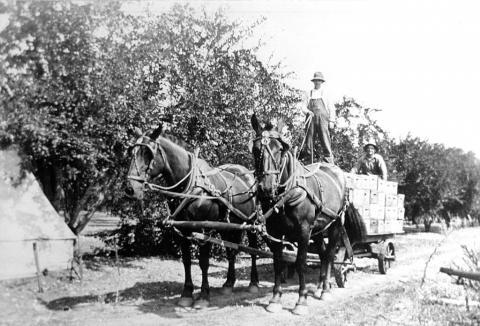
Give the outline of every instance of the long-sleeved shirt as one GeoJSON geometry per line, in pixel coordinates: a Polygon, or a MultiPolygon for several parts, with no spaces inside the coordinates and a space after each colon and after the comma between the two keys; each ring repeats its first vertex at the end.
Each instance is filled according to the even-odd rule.
{"type": "Polygon", "coordinates": [[[355,167],[353,168],[351,172],[354,173],[370,175],[377,175],[383,179],[383,180],[387,180],[387,170],[386,165],[381,155],[375,153],[372,158],[368,158],[367,156],[363,156],[357,163],[355,167]]]}
{"type": "MultiPolygon", "coordinates": [[[[312,89],[310,92],[307,103],[310,103],[311,98],[312,99],[322,99],[324,105],[327,112],[328,112],[329,118],[329,122],[335,122],[336,120],[336,114],[335,109],[331,104],[328,99],[328,98],[325,94],[324,90],[321,88],[319,89],[312,89]]],[[[304,114],[309,114],[309,112],[308,107],[303,110],[304,114]]]]}

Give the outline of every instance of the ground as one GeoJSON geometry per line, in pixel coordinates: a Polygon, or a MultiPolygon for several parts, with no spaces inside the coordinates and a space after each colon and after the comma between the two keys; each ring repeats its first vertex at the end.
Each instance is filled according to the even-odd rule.
{"type": "MultiPolygon", "coordinates": [[[[176,306],[183,283],[183,267],[180,260],[153,258],[121,258],[117,266],[113,258],[97,257],[86,259],[83,280],[69,281],[67,272],[49,273],[43,280],[44,293],[39,293],[36,279],[17,280],[0,283],[0,325],[207,325],[298,325],[428,325],[480,325],[480,309],[473,300],[476,294],[469,293],[469,312],[465,304],[466,291],[463,286],[457,285],[450,276],[437,272],[441,266],[451,267],[454,262],[460,263],[464,257],[461,245],[479,248],[478,237],[480,227],[457,230],[446,235],[431,233],[415,233],[397,236],[394,240],[397,251],[397,260],[386,275],[379,274],[376,260],[367,258],[355,259],[358,270],[349,274],[346,288],[334,288],[330,299],[321,302],[309,296],[309,313],[304,316],[297,316],[290,313],[297,299],[297,278],[287,281],[283,298],[284,310],[274,315],[264,309],[271,296],[273,274],[271,260],[261,260],[260,269],[261,288],[258,294],[247,293],[249,269],[249,260],[245,258],[238,259],[237,270],[237,287],[232,295],[222,295],[219,291],[226,273],[226,262],[212,261],[210,270],[211,306],[204,310],[185,309],[176,306]],[[455,304],[447,304],[448,299],[455,304]]],[[[307,280],[312,290],[319,271],[315,266],[309,266],[307,280]]],[[[197,293],[200,283],[200,269],[195,261],[193,272],[197,293]]]]}

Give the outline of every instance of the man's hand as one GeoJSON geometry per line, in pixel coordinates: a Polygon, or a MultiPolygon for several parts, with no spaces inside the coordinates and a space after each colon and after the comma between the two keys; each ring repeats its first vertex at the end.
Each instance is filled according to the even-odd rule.
{"type": "Polygon", "coordinates": [[[329,129],[333,129],[334,127],[334,123],[333,122],[329,122],[329,129]]]}

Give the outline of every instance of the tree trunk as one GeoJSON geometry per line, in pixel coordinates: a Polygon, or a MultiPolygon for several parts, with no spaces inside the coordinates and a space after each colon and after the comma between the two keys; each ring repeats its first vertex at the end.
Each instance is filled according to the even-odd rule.
{"type": "Polygon", "coordinates": [[[98,183],[90,185],[79,200],[74,203],[74,207],[68,212],[69,218],[67,223],[71,230],[77,235],[83,230],[92,218],[94,214],[104,201],[106,192],[109,188],[115,179],[115,177],[111,177],[109,180],[105,178],[100,178],[98,183]]]}

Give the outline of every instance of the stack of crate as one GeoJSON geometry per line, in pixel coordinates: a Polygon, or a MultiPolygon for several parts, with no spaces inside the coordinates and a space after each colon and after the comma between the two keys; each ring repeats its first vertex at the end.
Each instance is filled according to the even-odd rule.
{"type": "Polygon", "coordinates": [[[368,175],[361,175],[350,173],[346,173],[346,185],[348,189],[349,200],[359,212],[363,219],[367,231],[367,235],[374,234],[379,234],[402,233],[404,216],[405,212],[404,207],[404,194],[397,194],[398,186],[397,182],[387,181],[383,180],[376,176],[368,175]]]}

